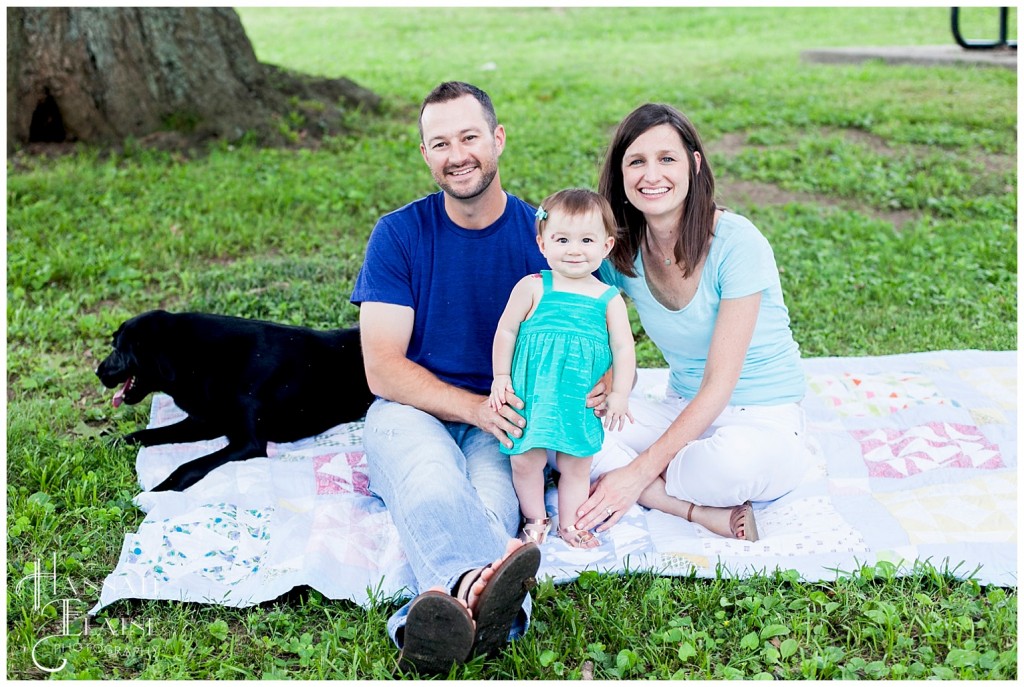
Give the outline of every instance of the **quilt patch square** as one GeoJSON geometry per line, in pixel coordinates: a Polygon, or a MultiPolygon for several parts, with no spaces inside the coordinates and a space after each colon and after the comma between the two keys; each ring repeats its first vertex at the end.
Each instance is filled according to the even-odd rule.
{"type": "Polygon", "coordinates": [[[338,501],[328,506],[316,509],[312,514],[309,540],[305,550],[306,555],[318,556],[329,563],[329,567],[350,567],[362,570],[371,570],[405,564],[405,557],[394,524],[386,511],[369,511],[358,502],[338,501]],[[346,541],[348,546],[338,547],[338,540],[346,541]]]}
{"type": "Polygon", "coordinates": [[[337,494],[357,494],[363,496],[372,496],[369,487],[369,479],[366,473],[366,465],[365,454],[362,450],[343,453],[331,453],[313,457],[313,467],[318,495],[337,494]]]}
{"type": "Polygon", "coordinates": [[[899,522],[912,544],[937,544],[970,541],[977,543],[1014,543],[1017,537],[1016,514],[1016,484],[1013,474],[1004,472],[959,483],[942,483],[908,491],[880,493],[875,496],[876,501],[885,507],[899,522]]]}
{"type": "Polygon", "coordinates": [[[913,372],[864,373],[844,372],[840,374],[821,374],[808,376],[808,387],[826,402],[837,414],[847,417],[878,417],[888,415],[918,405],[957,405],[954,401],[944,398],[929,377],[913,372]]]}
{"type": "Polygon", "coordinates": [[[160,528],[159,538],[135,539],[127,550],[127,563],[146,569],[143,574],[163,583],[188,574],[229,586],[234,586],[259,572],[269,545],[273,508],[239,508],[231,503],[203,504],[197,511],[178,518],[166,518],[156,525],[160,528]]]}
{"type": "Polygon", "coordinates": [[[977,367],[960,370],[959,376],[970,383],[981,393],[997,402],[1004,409],[1016,409],[1017,387],[1015,369],[986,367],[977,367]]]}
{"type": "Polygon", "coordinates": [[[891,427],[884,427],[871,430],[854,430],[850,432],[860,443],[870,477],[899,479],[940,468],[966,468],[993,469],[1005,467],[998,446],[991,443],[977,427],[943,422],[932,422],[905,430],[891,427]]]}

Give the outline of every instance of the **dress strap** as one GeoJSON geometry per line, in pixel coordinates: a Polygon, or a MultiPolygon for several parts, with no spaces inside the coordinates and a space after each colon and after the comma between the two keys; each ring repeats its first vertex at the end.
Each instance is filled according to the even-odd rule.
{"type": "Polygon", "coordinates": [[[543,293],[546,294],[551,292],[553,287],[552,270],[541,270],[540,273],[542,277],[543,293]]]}
{"type": "Polygon", "coordinates": [[[614,296],[618,294],[619,290],[615,287],[609,287],[599,298],[599,302],[602,306],[606,306],[614,296]]]}

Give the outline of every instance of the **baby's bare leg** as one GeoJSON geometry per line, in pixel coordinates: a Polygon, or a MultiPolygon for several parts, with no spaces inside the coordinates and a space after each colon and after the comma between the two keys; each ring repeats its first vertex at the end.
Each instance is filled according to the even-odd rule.
{"type": "Polygon", "coordinates": [[[513,470],[513,484],[520,503],[520,510],[525,518],[546,518],[546,510],[544,500],[544,468],[547,462],[545,449],[535,448],[518,455],[511,456],[511,462],[513,470]]]}
{"type": "Polygon", "coordinates": [[[576,530],[573,524],[576,519],[576,511],[589,496],[590,484],[590,472],[592,457],[581,458],[557,453],[556,458],[560,476],[558,487],[559,536],[570,545],[577,548],[592,548],[600,545],[600,541],[590,532],[576,530]]]}

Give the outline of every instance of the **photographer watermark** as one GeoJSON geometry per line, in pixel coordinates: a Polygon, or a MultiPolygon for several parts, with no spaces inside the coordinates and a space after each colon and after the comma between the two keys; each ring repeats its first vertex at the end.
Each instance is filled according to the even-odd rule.
{"type": "MultiPolygon", "coordinates": [[[[49,569],[45,571],[42,559],[36,559],[32,565],[32,572],[19,580],[15,587],[15,594],[20,595],[31,593],[32,611],[48,618],[40,629],[40,636],[31,648],[31,660],[37,668],[48,673],[55,673],[67,668],[67,660],[60,655],[71,638],[87,637],[91,635],[105,635],[109,637],[147,637],[153,635],[153,619],[111,618],[98,619],[88,611],[98,601],[103,585],[85,574],[58,575],[57,555],[53,554],[49,569]]],[[[119,655],[128,651],[111,647],[102,651],[119,655]]]]}

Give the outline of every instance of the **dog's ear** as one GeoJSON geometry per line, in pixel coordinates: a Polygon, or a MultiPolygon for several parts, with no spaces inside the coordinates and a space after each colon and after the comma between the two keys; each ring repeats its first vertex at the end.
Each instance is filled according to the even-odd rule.
{"type": "Polygon", "coordinates": [[[130,321],[122,324],[114,334],[112,343],[115,353],[118,354],[130,364],[134,365],[138,362],[140,343],[132,333],[132,329],[128,326],[130,321]]]}
{"type": "Polygon", "coordinates": [[[144,335],[139,338],[146,343],[146,352],[150,363],[155,369],[160,378],[168,382],[173,382],[176,376],[175,371],[175,366],[165,350],[174,343],[166,338],[172,315],[165,310],[154,310],[145,314],[140,323],[144,325],[144,335]]]}
{"type": "Polygon", "coordinates": [[[147,312],[123,322],[114,335],[115,349],[121,352],[132,366],[138,368],[148,368],[163,374],[162,368],[169,368],[169,362],[163,359],[160,351],[163,345],[164,325],[168,313],[158,310],[147,312]]]}

